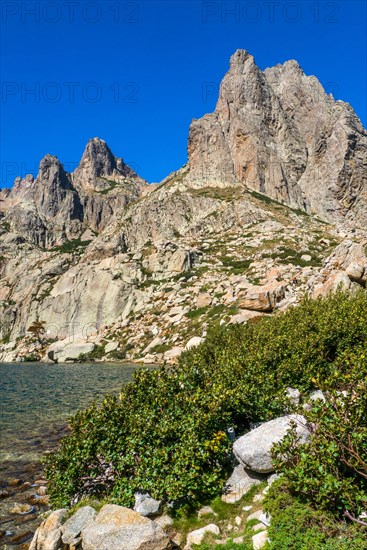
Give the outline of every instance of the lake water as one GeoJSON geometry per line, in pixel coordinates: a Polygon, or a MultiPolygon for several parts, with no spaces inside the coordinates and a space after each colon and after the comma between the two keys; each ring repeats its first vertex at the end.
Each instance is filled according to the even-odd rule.
{"type": "Polygon", "coordinates": [[[41,505],[35,507],[33,514],[21,517],[11,513],[15,503],[25,504],[34,501],[35,488],[25,486],[23,482],[31,484],[43,475],[39,460],[45,450],[54,448],[65,430],[69,416],[79,409],[84,408],[97,398],[101,399],[107,393],[117,394],[122,385],[130,381],[133,373],[139,367],[131,364],[46,364],[36,363],[0,364],[0,548],[24,547],[24,540],[29,540],[37,524],[37,514],[48,508],[41,505]],[[19,485],[9,486],[9,481],[15,478],[20,479],[19,485]],[[9,497],[1,498],[1,490],[9,493],[9,497]],[[21,541],[19,545],[12,542],[15,536],[21,541]]]}

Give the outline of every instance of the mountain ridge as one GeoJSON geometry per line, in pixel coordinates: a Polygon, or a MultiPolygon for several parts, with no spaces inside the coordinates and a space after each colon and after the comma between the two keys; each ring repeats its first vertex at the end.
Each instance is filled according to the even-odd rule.
{"type": "Polygon", "coordinates": [[[166,177],[160,184],[150,186],[111,151],[105,141],[94,137],[87,144],[78,167],[70,175],[57,158],[47,154],[41,161],[38,177],[17,178],[12,189],[0,191],[0,295],[1,299],[0,358],[6,360],[34,357],[54,360],[71,341],[88,342],[91,353],[115,359],[174,360],[192,338],[203,338],[213,322],[246,322],[254,317],[285,309],[299,302],[304,293],[314,296],[328,292],[340,284],[345,288],[367,284],[366,242],[367,200],[367,134],[351,107],[327,95],[315,77],[306,76],[295,60],[260,71],[250,53],[239,49],[231,58],[229,71],[224,75],[215,111],[191,122],[188,143],[188,164],[166,177]],[[44,335],[42,344],[29,338],[28,325],[36,319],[44,321],[49,334],[44,335]],[[102,352],[110,342],[110,352],[102,352]]]}

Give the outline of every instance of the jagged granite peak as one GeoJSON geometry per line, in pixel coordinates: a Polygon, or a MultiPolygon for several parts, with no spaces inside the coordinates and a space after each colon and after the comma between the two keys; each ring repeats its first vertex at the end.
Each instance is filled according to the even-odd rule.
{"type": "Polygon", "coordinates": [[[51,185],[62,187],[66,189],[72,188],[71,182],[66,173],[62,164],[59,159],[55,156],[47,154],[41,159],[39,166],[39,171],[37,177],[37,182],[46,182],[51,185]]]}
{"type": "Polygon", "coordinates": [[[286,204],[318,215],[327,220],[354,218],[362,224],[367,221],[366,188],[367,134],[352,108],[342,101],[335,101],[332,96],[327,94],[315,76],[306,76],[297,61],[291,60],[261,72],[250,54],[244,50],[239,50],[231,57],[229,70],[222,80],[217,104],[214,112],[192,122],[190,129],[188,145],[189,169],[188,184],[195,187],[239,185],[264,194],[286,204]]]}
{"type": "Polygon", "coordinates": [[[60,223],[63,217],[65,220],[62,226],[69,221],[76,220],[83,221],[83,213],[79,197],[71,182],[69,175],[65,171],[63,166],[57,157],[47,154],[40,162],[38,175],[34,183],[34,198],[38,212],[43,219],[55,218],[60,217],[60,223]]]}
{"type": "Polygon", "coordinates": [[[120,158],[115,157],[105,141],[97,137],[90,140],[87,144],[83,154],[79,165],[73,173],[72,177],[75,184],[85,190],[92,189],[100,190],[109,185],[107,181],[123,182],[127,179],[134,180],[142,186],[146,183],[120,158]]]}
{"type": "Polygon", "coordinates": [[[50,248],[67,240],[79,238],[87,228],[97,233],[104,229],[112,220],[116,212],[122,209],[141,196],[143,189],[148,186],[137,174],[120,159],[115,157],[104,141],[97,137],[88,142],[80,164],[73,174],[67,173],[58,158],[48,154],[41,160],[37,177],[16,178],[12,190],[8,193],[1,193],[0,213],[8,222],[13,230],[37,245],[50,248]]]}
{"type": "Polygon", "coordinates": [[[49,248],[67,239],[72,239],[78,236],[82,230],[83,212],[79,197],[61,163],[57,157],[48,154],[41,160],[37,177],[28,174],[24,179],[16,178],[14,186],[5,198],[4,203],[0,205],[0,209],[4,212],[5,218],[11,229],[29,241],[39,246],[49,248]]]}

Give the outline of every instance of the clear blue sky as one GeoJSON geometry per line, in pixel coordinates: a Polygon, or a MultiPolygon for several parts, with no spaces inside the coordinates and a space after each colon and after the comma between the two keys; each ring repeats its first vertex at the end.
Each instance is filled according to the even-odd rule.
{"type": "Polygon", "coordinates": [[[203,86],[210,82],[216,87],[227,70],[230,55],[238,48],[248,49],[262,69],[292,58],[297,60],[307,74],[314,74],[335,97],[349,102],[366,126],[366,51],[366,2],[362,0],[314,1],[289,1],[275,0],[231,2],[223,1],[163,1],[69,0],[1,1],[1,59],[2,63],[1,150],[2,186],[10,186],[17,174],[36,173],[40,159],[47,153],[58,156],[69,171],[78,163],[88,138],[99,136],[107,142],[116,156],[120,156],[150,182],[158,181],[186,162],[188,130],[191,120],[213,110],[216,102],[216,93],[203,98],[203,86]]]}

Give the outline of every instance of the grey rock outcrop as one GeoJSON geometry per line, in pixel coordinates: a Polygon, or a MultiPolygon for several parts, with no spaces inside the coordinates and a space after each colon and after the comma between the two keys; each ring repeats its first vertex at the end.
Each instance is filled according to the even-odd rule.
{"type": "Polygon", "coordinates": [[[81,541],[81,534],[83,529],[94,520],[96,515],[96,511],[92,507],[88,506],[83,506],[76,511],[61,527],[62,535],[62,542],[67,545],[72,546],[77,546],[81,541]]]}
{"type": "Polygon", "coordinates": [[[22,180],[16,180],[16,183],[5,201],[0,207],[5,213],[5,221],[19,234],[37,245],[44,247],[50,247],[66,239],[72,240],[78,236],[82,228],[83,212],[79,196],[73,187],[67,174],[58,159],[50,155],[46,155],[41,161],[39,167],[39,172],[35,180],[31,175],[22,180]]]}
{"type": "Polygon", "coordinates": [[[235,441],[233,447],[233,451],[238,461],[246,468],[258,473],[265,474],[273,472],[274,470],[271,457],[271,449],[273,445],[281,440],[291,428],[291,422],[296,423],[296,432],[299,437],[301,443],[307,442],[310,436],[310,432],[307,428],[307,423],[304,417],[300,415],[289,415],[267,422],[252,430],[235,441]]]}
{"type": "Polygon", "coordinates": [[[65,517],[67,513],[67,509],[61,509],[51,513],[45,521],[40,526],[36,531],[32,540],[29,550],[62,550],[63,546],[62,539],[62,521],[65,517]]]}
{"type": "Polygon", "coordinates": [[[256,65],[253,56],[243,50],[239,50],[231,57],[230,68],[221,83],[219,97],[215,112],[192,122],[188,143],[189,165],[188,181],[195,186],[211,185],[224,186],[242,185],[296,208],[300,208],[331,221],[347,217],[362,226],[367,219],[367,134],[355,113],[349,105],[326,94],[318,80],[313,76],[306,76],[295,60],[288,61],[281,65],[261,71],[256,65]]]}
{"type": "Polygon", "coordinates": [[[241,499],[253,486],[261,483],[265,478],[261,475],[247,469],[242,464],[238,464],[234,469],[230,477],[225,484],[223,491],[222,500],[227,503],[234,503],[241,499]]]}
{"type": "Polygon", "coordinates": [[[80,237],[87,227],[98,233],[110,223],[117,211],[122,209],[140,196],[147,183],[120,159],[114,156],[104,141],[96,137],[88,142],[79,166],[72,174],[67,173],[58,159],[48,154],[41,160],[36,180],[30,175],[22,179],[16,178],[13,189],[1,193],[0,214],[14,231],[36,245],[48,248],[80,237]]]}
{"type": "Polygon", "coordinates": [[[151,497],[146,493],[137,492],[135,495],[135,501],[134,510],[142,515],[146,517],[150,516],[154,516],[158,514],[160,510],[162,505],[162,501],[159,501],[151,497]]]}
{"type": "Polygon", "coordinates": [[[107,504],[99,512],[94,522],[88,524],[82,531],[82,546],[83,550],[110,550],[114,548],[121,550],[167,550],[171,548],[171,544],[169,538],[162,529],[156,523],[145,517],[130,509],[115,505],[107,504]]]}
{"type": "MultiPolygon", "coordinates": [[[[364,176],[366,134],[349,106],[328,96],[315,78],[306,76],[294,60],[261,72],[248,52],[239,51],[232,57],[230,70],[223,79],[216,111],[191,124],[189,143],[189,163],[156,185],[148,186],[122,159],[116,158],[101,138],[89,140],[78,168],[70,175],[56,158],[48,155],[41,162],[39,175],[16,179],[13,189],[0,191],[0,340],[0,358],[7,361],[33,356],[37,346],[29,339],[28,327],[36,318],[46,322],[46,339],[101,346],[112,340],[127,343],[112,351],[106,347],[105,354],[152,362],[164,360],[175,362],[192,336],[204,337],[213,319],[222,323],[256,322],[256,318],[297,304],[305,293],[311,296],[325,295],[340,285],[349,289],[367,285],[366,226],[363,207],[366,202],[364,176]],[[196,316],[200,332],[189,327],[196,316]],[[335,225],[322,224],[319,218],[329,218],[335,225]],[[318,214],[318,220],[303,210],[318,214]],[[296,211],[280,203],[301,209],[296,211]]],[[[47,360],[46,343],[39,355],[47,360]]]]}

